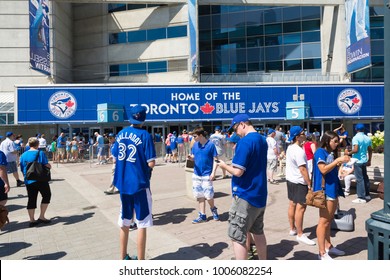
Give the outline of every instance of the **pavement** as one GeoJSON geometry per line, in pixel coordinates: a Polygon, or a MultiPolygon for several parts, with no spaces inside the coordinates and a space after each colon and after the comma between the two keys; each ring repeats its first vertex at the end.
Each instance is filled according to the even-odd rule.
{"type": "MultiPolygon", "coordinates": [[[[12,187],[7,205],[9,212],[10,223],[6,225],[0,233],[0,260],[119,260],[119,230],[117,222],[120,205],[119,195],[107,195],[103,193],[111,182],[111,165],[97,165],[89,162],[60,164],[53,166],[51,188],[53,196],[45,217],[53,219],[51,224],[41,224],[36,227],[29,228],[28,215],[26,210],[27,196],[25,187],[12,187]]],[[[191,224],[192,220],[197,217],[197,202],[187,194],[187,183],[191,173],[186,170],[183,163],[164,163],[160,158],[153,172],[151,185],[153,204],[154,227],[148,229],[146,258],[153,260],[193,260],[204,259],[229,260],[234,257],[232,245],[227,235],[228,221],[228,212],[231,201],[230,179],[222,179],[221,169],[217,173],[218,177],[214,184],[215,192],[215,203],[220,214],[220,221],[214,221],[208,208],[207,210],[208,222],[200,224],[191,224]]],[[[268,185],[269,193],[265,215],[265,233],[267,240],[268,260],[317,260],[318,247],[299,243],[294,236],[289,236],[287,213],[288,204],[285,181],[281,177],[279,185],[268,185]]],[[[378,198],[377,194],[372,193],[372,200],[366,204],[355,204],[351,202],[356,196],[353,188],[350,197],[340,199],[340,208],[354,214],[355,229],[351,232],[331,231],[333,245],[345,251],[346,255],[335,259],[340,260],[367,260],[367,234],[364,223],[372,213],[383,208],[383,201],[378,198]]],[[[307,207],[304,219],[304,231],[309,238],[316,241],[316,227],[318,219],[318,209],[307,207]]],[[[136,231],[131,231],[128,249],[130,255],[136,255],[136,231]]],[[[11,186],[15,179],[10,176],[11,186]]]]}

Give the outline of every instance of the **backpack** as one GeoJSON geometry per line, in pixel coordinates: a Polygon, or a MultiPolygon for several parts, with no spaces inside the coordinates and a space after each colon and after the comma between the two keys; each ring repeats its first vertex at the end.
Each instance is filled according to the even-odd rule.
{"type": "Polygon", "coordinates": [[[0,205],[0,229],[2,229],[5,224],[8,223],[9,223],[8,215],[8,211],[6,207],[2,205],[0,205]]]}

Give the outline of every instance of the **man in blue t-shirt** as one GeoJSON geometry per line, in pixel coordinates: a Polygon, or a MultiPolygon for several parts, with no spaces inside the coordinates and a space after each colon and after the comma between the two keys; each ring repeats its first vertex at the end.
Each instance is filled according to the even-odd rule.
{"type": "Polygon", "coordinates": [[[195,141],[188,159],[194,161],[194,172],[192,176],[193,189],[193,193],[199,204],[199,213],[198,218],[194,219],[191,223],[196,224],[208,221],[207,220],[205,209],[205,201],[207,200],[214,220],[219,220],[217,209],[214,204],[214,194],[213,181],[215,177],[215,173],[217,166],[215,160],[218,160],[218,154],[214,144],[205,137],[205,130],[201,127],[196,127],[192,133],[195,141]]]}
{"type": "Polygon", "coordinates": [[[239,114],[234,117],[229,130],[234,130],[235,133],[241,137],[240,141],[236,145],[235,153],[231,166],[222,161],[217,164],[221,167],[225,169],[233,175],[232,180],[232,185],[233,201],[229,213],[229,228],[228,233],[233,242],[234,253],[237,260],[243,260],[247,259],[249,237],[251,233],[258,252],[259,259],[266,259],[267,255],[266,240],[263,230],[264,226],[264,215],[268,193],[267,190],[267,177],[266,173],[267,161],[267,154],[268,146],[265,138],[256,131],[251,122],[248,114],[239,114]]]}
{"type": "Polygon", "coordinates": [[[136,105],[130,109],[129,121],[131,126],[125,128],[118,133],[111,153],[116,160],[116,164],[114,178],[114,184],[119,191],[122,205],[118,223],[121,228],[120,235],[120,250],[122,259],[131,259],[127,253],[127,246],[130,226],[134,219],[133,214],[134,212],[138,230],[138,241],[137,245],[138,259],[145,259],[146,235],[146,228],[153,226],[152,210],[152,202],[150,188],[150,179],[152,169],[155,165],[156,154],[152,136],[145,130],[141,128],[146,118],[146,108],[140,105],[136,105]]]}

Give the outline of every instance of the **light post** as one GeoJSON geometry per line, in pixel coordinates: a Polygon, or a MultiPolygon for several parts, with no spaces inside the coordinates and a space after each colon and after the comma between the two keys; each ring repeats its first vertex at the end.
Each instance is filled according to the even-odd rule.
{"type": "MultiPolygon", "coordinates": [[[[390,260],[390,179],[386,179],[384,175],[384,209],[371,213],[371,218],[366,221],[366,228],[368,235],[368,260],[390,260]]],[[[384,105],[385,103],[384,116],[385,130],[388,134],[390,130],[390,111],[387,105],[390,104],[390,27],[390,4],[389,0],[385,0],[384,3],[384,80],[384,105]]],[[[385,132],[384,173],[385,175],[386,171],[390,171],[390,134],[386,136],[385,132]]]]}

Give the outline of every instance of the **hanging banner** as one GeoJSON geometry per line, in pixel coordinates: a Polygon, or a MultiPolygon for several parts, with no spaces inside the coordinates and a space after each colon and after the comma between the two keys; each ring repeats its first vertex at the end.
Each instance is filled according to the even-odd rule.
{"type": "Polygon", "coordinates": [[[49,28],[49,13],[48,0],[30,0],[29,3],[30,37],[30,64],[32,69],[39,71],[47,75],[51,75],[50,62],[50,51],[49,28]]]}
{"type": "Polygon", "coordinates": [[[197,56],[198,58],[197,44],[197,0],[189,0],[188,2],[189,24],[189,31],[190,47],[190,51],[191,75],[196,78],[197,74],[197,56]]]}
{"type": "Polygon", "coordinates": [[[370,34],[369,2],[368,0],[346,0],[345,4],[346,20],[346,58],[347,72],[350,73],[358,71],[371,65],[371,57],[370,34]]]}

